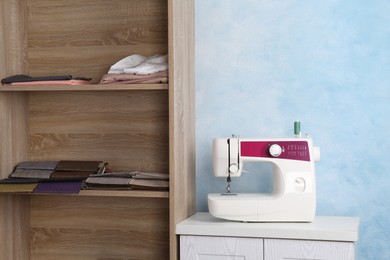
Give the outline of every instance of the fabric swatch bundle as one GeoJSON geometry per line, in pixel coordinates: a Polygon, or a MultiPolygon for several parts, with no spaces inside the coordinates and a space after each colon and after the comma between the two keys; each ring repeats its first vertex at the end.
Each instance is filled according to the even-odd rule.
{"type": "Polygon", "coordinates": [[[62,193],[77,194],[81,189],[85,179],[90,176],[102,174],[105,170],[105,164],[101,161],[84,161],[63,160],[59,161],[25,161],[18,164],[8,178],[0,181],[0,192],[13,192],[36,193],[62,193]]]}
{"type": "Polygon", "coordinates": [[[153,190],[169,190],[169,175],[163,173],[145,172],[135,171],[133,172],[114,172],[91,176],[87,180],[86,178],[85,184],[87,189],[112,189],[117,190],[130,189],[153,190]]]}

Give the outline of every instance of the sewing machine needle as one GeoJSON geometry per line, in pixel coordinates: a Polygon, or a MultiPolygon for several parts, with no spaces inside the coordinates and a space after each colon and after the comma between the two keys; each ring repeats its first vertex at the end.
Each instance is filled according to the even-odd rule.
{"type": "Polygon", "coordinates": [[[231,193],[231,184],[230,186],[231,181],[230,172],[227,178],[227,185],[226,189],[227,193],[231,193]]]}

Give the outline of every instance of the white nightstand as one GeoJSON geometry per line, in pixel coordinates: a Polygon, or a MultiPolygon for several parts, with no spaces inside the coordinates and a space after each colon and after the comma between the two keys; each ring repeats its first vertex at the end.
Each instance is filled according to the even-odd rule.
{"type": "Polygon", "coordinates": [[[180,235],[180,260],[187,260],[195,259],[200,260],[236,260],[240,259],[251,260],[321,260],[351,260],[355,258],[355,244],[358,238],[359,217],[346,217],[318,216],[312,223],[248,223],[228,221],[216,218],[207,213],[197,213],[176,226],[176,234],[180,235]]]}

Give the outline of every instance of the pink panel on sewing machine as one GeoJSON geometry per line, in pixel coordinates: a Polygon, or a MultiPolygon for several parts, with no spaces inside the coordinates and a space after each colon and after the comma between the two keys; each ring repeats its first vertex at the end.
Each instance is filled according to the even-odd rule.
{"type": "Polygon", "coordinates": [[[310,161],[309,145],[307,141],[242,141],[240,146],[241,150],[241,156],[250,157],[269,158],[288,159],[293,160],[310,161]],[[276,145],[280,146],[281,150],[281,154],[273,157],[270,153],[270,148],[272,145],[276,145]]]}

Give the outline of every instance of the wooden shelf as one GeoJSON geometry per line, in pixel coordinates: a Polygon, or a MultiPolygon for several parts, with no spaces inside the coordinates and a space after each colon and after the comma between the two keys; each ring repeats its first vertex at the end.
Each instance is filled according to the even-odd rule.
{"type": "Polygon", "coordinates": [[[168,84],[103,84],[94,84],[90,85],[42,85],[20,86],[0,86],[0,91],[18,92],[21,91],[25,92],[48,91],[109,91],[132,90],[168,90],[168,84]]]}
{"type": "Polygon", "coordinates": [[[59,195],[66,196],[84,196],[107,197],[124,197],[147,198],[169,198],[169,191],[157,191],[135,190],[81,190],[79,194],[52,193],[35,193],[13,192],[4,192],[0,193],[0,194],[25,195],[43,195],[48,196],[52,195],[59,196],[59,195]]]}
{"type": "Polygon", "coordinates": [[[153,198],[169,198],[169,192],[167,191],[155,191],[135,190],[123,191],[101,190],[81,190],[79,194],[77,195],[84,196],[94,196],[115,197],[134,197],[153,198]]]}

